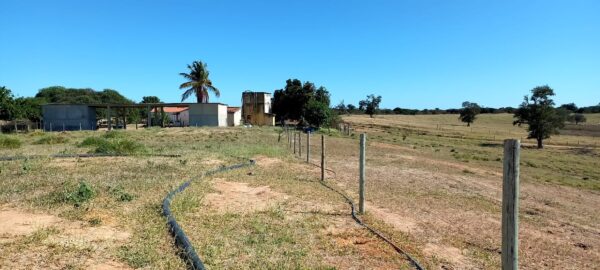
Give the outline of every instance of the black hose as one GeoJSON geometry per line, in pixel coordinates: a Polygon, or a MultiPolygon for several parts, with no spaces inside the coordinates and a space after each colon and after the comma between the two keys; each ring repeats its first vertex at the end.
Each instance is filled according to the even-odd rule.
{"type": "Polygon", "coordinates": [[[0,161],[5,161],[22,160],[29,159],[50,158],[83,158],[106,157],[118,157],[139,156],[162,157],[182,157],[178,154],[142,154],[138,155],[118,154],[89,153],[85,154],[64,154],[42,155],[32,155],[24,156],[26,155],[14,156],[6,156],[0,157],[0,161]]]}
{"type": "Polygon", "coordinates": [[[204,270],[205,268],[200,258],[197,254],[193,246],[181,227],[176,221],[170,208],[171,201],[176,194],[182,192],[190,185],[193,180],[198,179],[221,172],[237,169],[253,165],[255,164],[255,160],[250,160],[249,162],[237,164],[225,167],[222,167],[208,171],[183,183],[177,188],[167,194],[162,203],[163,214],[167,219],[167,224],[171,233],[174,237],[175,243],[182,251],[180,255],[187,265],[189,269],[198,270],[204,270]]]}
{"type": "MultiPolygon", "coordinates": [[[[419,264],[417,260],[413,258],[410,254],[403,250],[391,240],[387,238],[384,234],[373,228],[361,220],[357,215],[355,209],[356,207],[352,199],[344,193],[336,189],[329,185],[324,181],[319,181],[320,184],[329,189],[337,193],[343,197],[351,207],[351,215],[354,220],[360,225],[367,229],[385,242],[389,245],[398,253],[406,257],[413,265],[417,270],[423,270],[424,268],[419,264]]],[[[333,170],[325,168],[325,170],[334,174],[333,178],[337,178],[337,173],[333,170]]],[[[321,168],[321,166],[313,163],[307,163],[310,165],[315,166],[321,168]]]]}

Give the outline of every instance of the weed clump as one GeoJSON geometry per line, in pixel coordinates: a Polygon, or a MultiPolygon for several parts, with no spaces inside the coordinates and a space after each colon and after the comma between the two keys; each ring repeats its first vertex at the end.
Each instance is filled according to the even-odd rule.
{"type": "Polygon", "coordinates": [[[115,186],[117,187],[109,187],[108,189],[109,193],[113,196],[119,201],[124,202],[128,202],[133,200],[134,198],[135,197],[131,194],[125,191],[123,187],[119,185],[115,186]]]}
{"type": "Polygon", "coordinates": [[[35,144],[46,144],[50,145],[55,144],[60,144],[68,142],[68,138],[67,138],[63,136],[57,136],[53,134],[49,134],[51,135],[46,135],[42,137],[35,142],[35,144]]]}
{"type": "Polygon", "coordinates": [[[81,181],[77,189],[67,193],[66,196],[65,200],[72,203],[77,207],[78,207],[94,198],[96,196],[96,192],[91,185],[85,182],[86,181],[81,181]]]}
{"type": "Polygon", "coordinates": [[[126,134],[122,132],[118,131],[107,131],[103,136],[104,138],[109,139],[125,138],[126,136],[126,134]]]}
{"type": "Polygon", "coordinates": [[[20,148],[22,144],[20,140],[16,138],[12,138],[8,136],[6,136],[0,135],[0,149],[13,149],[20,148]]]}
{"type": "Polygon", "coordinates": [[[105,154],[124,155],[128,155],[143,154],[148,152],[146,148],[141,144],[131,140],[124,138],[111,138],[109,139],[101,137],[88,137],[81,142],[78,146],[81,147],[94,147],[94,149],[90,151],[90,153],[105,154]]]}

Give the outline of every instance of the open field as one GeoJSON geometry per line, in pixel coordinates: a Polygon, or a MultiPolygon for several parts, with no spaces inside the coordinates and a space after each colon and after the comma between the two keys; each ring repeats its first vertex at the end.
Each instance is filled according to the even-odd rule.
{"type": "MultiPolygon", "coordinates": [[[[84,153],[97,150],[126,151],[142,154],[180,154],[179,159],[147,156],[55,159],[48,158],[0,162],[0,269],[48,268],[53,269],[180,269],[185,267],[177,253],[160,212],[161,199],[180,183],[206,170],[255,157],[257,166],[215,175],[195,182],[173,201],[172,210],[209,269],[289,268],[334,269],[411,269],[409,262],[363,228],[356,225],[349,214],[349,207],[342,197],[318,184],[319,169],[293,157],[284,135],[277,143],[277,129],[155,128],[122,132],[73,132],[49,134],[36,133],[2,136],[20,142],[19,147],[10,142],[0,149],[0,156],[84,153]],[[95,192],[89,199],[85,195],[88,188],[95,192]]],[[[344,117],[357,131],[368,133],[367,164],[367,213],[363,218],[416,258],[426,269],[498,269],[500,260],[501,140],[523,130],[502,123],[508,115],[482,115],[472,129],[462,128],[453,116],[436,116],[379,116],[373,119],[363,116],[344,117]]],[[[521,265],[523,269],[589,269],[600,265],[600,219],[596,213],[600,200],[600,175],[598,149],[593,147],[594,137],[570,135],[549,140],[550,146],[543,150],[528,148],[522,150],[521,203],[521,265]],[[577,139],[591,147],[575,147],[566,141],[577,139]]],[[[357,199],[358,141],[356,136],[345,137],[333,130],[327,134],[327,166],[337,173],[327,173],[328,182],[357,199]]],[[[311,141],[312,163],[318,164],[320,142],[315,135],[311,141]]],[[[588,116],[588,123],[593,123],[595,116],[588,116]]]]}

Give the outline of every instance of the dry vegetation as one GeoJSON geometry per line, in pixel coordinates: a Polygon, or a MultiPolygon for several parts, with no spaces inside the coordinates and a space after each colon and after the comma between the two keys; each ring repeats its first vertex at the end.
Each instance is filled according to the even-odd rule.
{"type": "MultiPolygon", "coordinates": [[[[95,152],[101,146],[113,150],[143,153],[181,154],[180,159],[140,155],[131,157],[76,159],[36,159],[0,162],[0,269],[48,268],[53,269],[180,269],[185,267],[177,254],[159,210],[162,198],[182,181],[196,177],[201,171],[254,158],[258,165],[197,180],[173,201],[172,210],[209,269],[289,268],[346,269],[411,269],[410,264],[387,245],[354,223],[349,214],[349,208],[342,197],[318,184],[319,169],[293,157],[284,136],[277,144],[277,133],[271,128],[242,129],[170,128],[109,133],[101,132],[36,133],[2,136],[8,147],[0,147],[0,156],[95,152]]],[[[428,269],[498,269],[500,256],[501,139],[524,135],[522,129],[512,127],[508,115],[482,115],[471,129],[461,126],[456,118],[446,116],[388,116],[371,119],[363,116],[345,117],[360,132],[368,132],[367,213],[363,218],[417,258],[428,269]]],[[[522,154],[521,223],[521,266],[525,269],[593,268],[600,264],[600,219],[595,213],[600,202],[600,171],[598,161],[597,137],[581,136],[577,133],[549,140],[550,147],[542,151],[525,147],[522,154]],[[588,147],[572,147],[577,140],[588,147]]],[[[328,173],[328,182],[355,198],[357,187],[358,143],[356,138],[343,136],[326,132],[328,165],[336,174],[328,173]]],[[[316,137],[312,139],[313,164],[318,162],[319,142],[316,137]]],[[[599,121],[600,117],[588,116],[589,125],[599,121]]]]}

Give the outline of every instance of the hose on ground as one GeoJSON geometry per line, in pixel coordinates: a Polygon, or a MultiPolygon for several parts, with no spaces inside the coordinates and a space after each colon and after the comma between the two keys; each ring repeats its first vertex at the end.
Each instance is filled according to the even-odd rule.
{"type": "Polygon", "coordinates": [[[251,160],[248,162],[242,163],[215,169],[205,172],[183,183],[167,194],[162,203],[163,214],[167,219],[167,223],[170,232],[174,238],[176,246],[181,249],[180,256],[186,263],[189,269],[198,270],[204,270],[205,268],[203,262],[197,254],[191,242],[181,227],[177,222],[170,208],[171,203],[176,194],[183,192],[194,180],[198,179],[218,173],[250,166],[255,164],[255,160],[251,160]]]}
{"type": "Polygon", "coordinates": [[[10,156],[6,156],[0,157],[0,161],[4,161],[25,160],[29,159],[52,158],[84,158],[105,157],[119,157],[138,156],[161,157],[182,157],[178,154],[143,154],[139,155],[117,154],[113,154],[91,153],[87,153],[85,154],[64,154],[42,155],[28,155],[10,156]]]}
{"type": "MultiPolygon", "coordinates": [[[[356,207],[352,199],[347,195],[339,190],[336,189],[329,185],[324,181],[319,181],[320,184],[336,193],[342,196],[351,207],[351,215],[355,222],[361,226],[365,228],[389,245],[398,253],[406,257],[417,270],[423,270],[424,268],[420,265],[416,259],[415,259],[408,253],[402,249],[391,240],[382,233],[367,224],[360,219],[357,215],[355,211],[356,207]]],[[[334,174],[333,178],[337,178],[337,174],[334,170],[327,168],[324,169],[329,172],[334,174]]],[[[307,164],[320,168],[322,167],[319,164],[309,163],[307,164]]]]}

